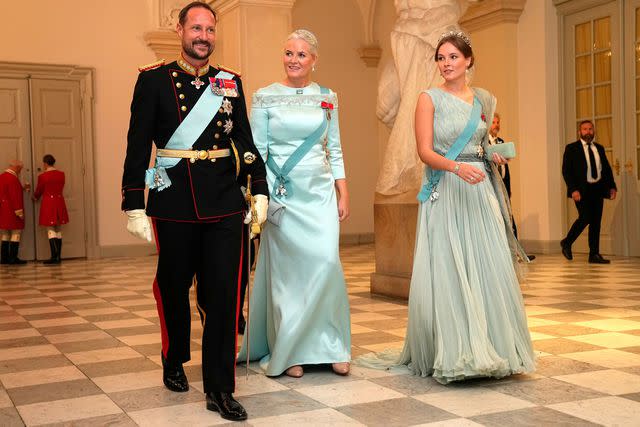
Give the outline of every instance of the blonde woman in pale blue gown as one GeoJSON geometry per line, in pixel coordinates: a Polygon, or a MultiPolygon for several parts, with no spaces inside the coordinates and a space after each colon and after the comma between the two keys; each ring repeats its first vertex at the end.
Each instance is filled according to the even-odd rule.
{"type": "Polygon", "coordinates": [[[495,98],[484,89],[472,89],[466,83],[466,72],[473,64],[473,55],[468,37],[462,33],[451,32],[443,35],[436,49],[435,58],[444,81],[440,87],[430,89],[420,95],[416,110],[416,134],[418,154],[427,167],[421,192],[409,303],[408,327],[400,362],[416,375],[431,376],[443,383],[475,377],[503,377],[511,374],[531,372],[535,369],[535,360],[517,275],[517,259],[528,261],[512,234],[510,212],[505,190],[495,165],[505,163],[507,159],[495,153],[489,162],[483,160],[483,148],[487,143],[487,118],[492,118],[496,103],[495,98]]]}
{"type": "Polygon", "coordinates": [[[250,304],[250,317],[237,361],[246,360],[248,348],[250,360],[258,360],[267,376],[276,376],[284,373],[293,377],[303,376],[303,365],[331,363],[334,373],[348,375],[351,349],[349,304],[343,272],[339,257],[339,224],[349,216],[349,201],[340,142],[337,95],[311,81],[311,73],[317,58],[317,40],[313,34],[305,30],[297,30],[289,36],[285,46],[283,61],[286,74],[284,81],[258,90],[253,97],[251,124],[255,144],[268,167],[268,181],[271,192],[269,221],[263,229],[250,304]]]}

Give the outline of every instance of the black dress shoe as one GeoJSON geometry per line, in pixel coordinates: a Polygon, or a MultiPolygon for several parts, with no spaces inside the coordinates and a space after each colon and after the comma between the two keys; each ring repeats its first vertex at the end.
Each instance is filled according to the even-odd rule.
{"type": "Polygon", "coordinates": [[[562,253],[567,260],[572,260],[573,258],[572,254],[571,245],[566,242],[566,239],[564,239],[560,242],[562,250],[562,253]]]}
{"type": "Polygon", "coordinates": [[[534,255],[527,255],[527,256],[530,262],[531,261],[532,261],[536,259],[536,256],[534,255]]]}
{"type": "Polygon", "coordinates": [[[189,390],[189,386],[187,378],[183,368],[182,364],[174,365],[169,365],[165,359],[163,355],[161,355],[162,362],[163,368],[163,382],[166,387],[170,390],[176,392],[186,392],[189,390]]]}
{"type": "Polygon", "coordinates": [[[244,335],[246,326],[246,321],[244,317],[244,316],[241,315],[239,318],[238,323],[238,334],[243,335],[244,335]]]}
{"type": "Polygon", "coordinates": [[[599,254],[590,254],[589,257],[588,261],[589,263],[600,264],[609,264],[610,260],[605,259],[599,254]]]}
{"type": "Polygon", "coordinates": [[[233,421],[241,421],[247,419],[247,412],[239,402],[234,399],[231,393],[219,392],[208,392],[206,395],[206,408],[211,411],[219,412],[222,418],[233,421]]]}

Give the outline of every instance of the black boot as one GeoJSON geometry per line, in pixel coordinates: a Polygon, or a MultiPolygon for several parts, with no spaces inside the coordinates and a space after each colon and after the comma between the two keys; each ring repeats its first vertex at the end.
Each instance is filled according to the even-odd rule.
{"type": "Polygon", "coordinates": [[[20,242],[12,242],[14,241],[10,242],[9,251],[9,264],[16,265],[22,265],[27,263],[27,262],[18,258],[18,254],[20,242]]]}
{"type": "Polygon", "coordinates": [[[9,264],[10,259],[9,254],[10,241],[2,241],[1,243],[0,264],[9,264]]]}
{"type": "Polygon", "coordinates": [[[181,363],[176,365],[170,365],[166,360],[163,354],[161,354],[161,357],[163,369],[163,382],[166,387],[170,390],[176,392],[186,392],[189,390],[189,386],[187,378],[181,363]]]}
{"type": "Polygon", "coordinates": [[[57,246],[57,262],[58,264],[61,263],[61,256],[62,242],[62,238],[56,238],[57,246]]]}
{"type": "Polygon", "coordinates": [[[51,257],[49,260],[45,260],[42,264],[55,264],[59,263],[58,249],[57,240],[56,238],[50,238],[49,241],[50,249],[51,253],[51,257]]]}
{"type": "Polygon", "coordinates": [[[247,412],[239,402],[234,399],[231,393],[219,392],[208,392],[206,395],[206,408],[211,411],[219,412],[222,418],[233,421],[241,421],[247,419],[247,412]]]}

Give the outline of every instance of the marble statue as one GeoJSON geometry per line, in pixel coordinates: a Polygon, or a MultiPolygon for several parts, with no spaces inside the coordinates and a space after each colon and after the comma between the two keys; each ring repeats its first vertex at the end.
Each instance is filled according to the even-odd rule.
{"type": "Polygon", "coordinates": [[[469,3],[477,0],[394,0],[398,17],[391,35],[391,46],[394,60],[388,64],[383,71],[379,82],[378,93],[377,115],[380,120],[392,129],[376,188],[377,192],[386,195],[393,195],[419,188],[423,166],[417,154],[414,130],[414,115],[416,103],[420,92],[439,83],[441,79],[438,73],[436,64],[433,59],[439,36],[446,31],[458,28],[458,22],[467,9],[469,3]]]}

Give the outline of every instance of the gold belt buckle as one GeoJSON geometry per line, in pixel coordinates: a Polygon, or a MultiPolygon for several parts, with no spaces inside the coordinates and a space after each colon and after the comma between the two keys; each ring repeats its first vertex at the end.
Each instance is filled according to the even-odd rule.
{"type": "Polygon", "coordinates": [[[200,160],[204,160],[208,159],[209,155],[208,151],[206,150],[199,150],[197,154],[197,158],[200,160]]]}

